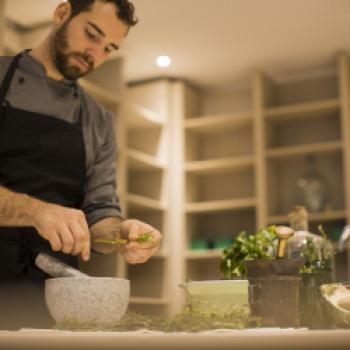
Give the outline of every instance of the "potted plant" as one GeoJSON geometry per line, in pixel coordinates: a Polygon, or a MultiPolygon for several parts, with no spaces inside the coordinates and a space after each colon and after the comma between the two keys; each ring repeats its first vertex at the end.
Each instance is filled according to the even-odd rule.
{"type": "MultiPolygon", "coordinates": [[[[257,283],[261,287],[271,286],[270,281],[266,281],[273,275],[288,276],[299,276],[301,279],[299,291],[299,311],[292,311],[299,313],[300,325],[312,328],[329,328],[334,323],[332,311],[320,292],[320,285],[332,282],[332,266],[333,252],[332,247],[322,227],[318,226],[321,236],[314,235],[304,231],[297,231],[289,247],[289,253],[294,260],[270,260],[275,257],[276,226],[272,226],[260,230],[254,234],[249,234],[242,232],[235,238],[233,242],[228,248],[224,250],[220,265],[220,269],[226,279],[247,278],[247,273],[246,266],[249,265],[257,270],[250,273],[250,280],[257,278],[265,281],[252,281],[252,289],[257,283]],[[275,267],[280,263],[283,271],[282,261],[286,263],[289,261],[299,261],[299,265],[293,273],[285,271],[286,273],[276,271],[275,267]],[[291,252],[291,248],[295,250],[291,252]]],[[[260,292],[255,294],[260,304],[262,296],[260,292]]],[[[271,304],[267,309],[272,309],[271,304]]],[[[268,294],[273,293],[270,290],[268,294]]],[[[260,305],[262,309],[264,305],[260,305]]]]}
{"type": "Polygon", "coordinates": [[[269,226],[271,227],[260,229],[254,234],[248,234],[244,231],[238,234],[238,235],[230,246],[224,250],[220,264],[220,269],[226,279],[247,278],[247,272],[244,262],[248,260],[265,259],[272,259],[274,250],[274,242],[276,238],[275,226],[269,226]]]}

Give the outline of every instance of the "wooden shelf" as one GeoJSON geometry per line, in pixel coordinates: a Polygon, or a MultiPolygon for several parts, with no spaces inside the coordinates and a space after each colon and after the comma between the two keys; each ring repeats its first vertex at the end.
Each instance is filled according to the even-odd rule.
{"type": "Polygon", "coordinates": [[[272,159],[288,157],[301,156],[309,154],[324,154],[337,152],[342,150],[343,146],[342,141],[331,141],[329,142],[325,142],[303,145],[291,146],[285,147],[281,147],[272,149],[272,148],[266,150],[266,156],[272,159]]]}
{"type": "Polygon", "coordinates": [[[115,95],[104,89],[85,79],[81,79],[80,81],[79,79],[79,84],[94,98],[103,104],[110,105],[117,105],[121,102],[120,96],[116,95],[115,95]]]}
{"type": "Polygon", "coordinates": [[[124,106],[124,113],[128,122],[128,126],[131,128],[141,128],[160,127],[165,125],[165,121],[163,117],[159,114],[151,110],[139,105],[135,104],[125,103],[124,106]]]}
{"type": "Polygon", "coordinates": [[[204,202],[192,203],[187,203],[185,206],[187,214],[188,213],[214,212],[230,210],[235,210],[253,208],[256,206],[256,202],[255,198],[243,198],[245,199],[240,199],[220,200],[204,202]]]}
{"type": "Polygon", "coordinates": [[[185,256],[187,259],[192,260],[199,260],[204,259],[202,260],[211,259],[220,259],[223,253],[223,249],[214,249],[212,250],[200,250],[196,251],[192,250],[187,250],[185,256]]]}
{"type": "Polygon", "coordinates": [[[161,202],[151,198],[130,193],[126,193],[126,200],[129,205],[131,209],[149,209],[153,210],[162,211],[166,210],[166,206],[162,203],[161,202]]]}
{"type": "Polygon", "coordinates": [[[222,115],[210,116],[191,118],[185,120],[185,129],[194,131],[199,132],[211,132],[229,128],[233,128],[245,126],[252,124],[253,117],[251,112],[244,112],[240,113],[228,114],[222,115]]]}
{"type": "Polygon", "coordinates": [[[130,297],[130,304],[147,305],[166,305],[170,303],[169,299],[165,298],[160,298],[142,297],[130,297]]]}
{"type": "Polygon", "coordinates": [[[207,174],[221,172],[229,170],[242,169],[248,168],[254,166],[254,156],[240,156],[242,157],[226,158],[211,160],[195,161],[187,162],[185,166],[185,170],[190,173],[207,174]]]}
{"type": "Polygon", "coordinates": [[[163,169],[165,168],[165,164],[161,161],[158,159],[140,151],[131,149],[127,149],[126,152],[129,162],[129,167],[132,169],[153,169],[151,168],[159,169],[163,169]]]}
{"type": "Polygon", "coordinates": [[[281,121],[289,120],[294,119],[303,119],[315,117],[319,117],[323,115],[338,111],[340,107],[340,99],[330,99],[323,101],[309,102],[279,107],[273,107],[265,109],[265,116],[268,120],[281,121]]]}
{"type": "MultiPolygon", "coordinates": [[[[346,212],[343,210],[339,210],[337,211],[329,211],[318,213],[309,213],[309,222],[324,222],[328,221],[345,220],[346,218],[346,212]]],[[[277,215],[273,216],[269,216],[268,219],[268,223],[271,224],[277,224],[288,223],[289,219],[288,220],[288,215],[277,215]]]]}

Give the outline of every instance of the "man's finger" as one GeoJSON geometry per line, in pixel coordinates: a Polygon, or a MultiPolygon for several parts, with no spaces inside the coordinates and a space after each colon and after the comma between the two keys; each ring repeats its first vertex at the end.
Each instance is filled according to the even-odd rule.
{"type": "Polygon", "coordinates": [[[83,213],[78,219],[78,222],[83,233],[83,237],[81,241],[82,248],[81,251],[81,256],[84,261],[88,261],[90,258],[91,251],[90,244],[91,246],[90,237],[90,233],[88,225],[85,217],[83,213]]]}
{"type": "Polygon", "coordinates": [[[79,223],[76,221],[77,222],[72,222],[70,225],[70,229],[74,238],[75,241],[74,246],[72,252],[73,255],[77,255],[82,252],[83,246],[83,241],[86,239],[86,235],[83,230],[79,223]]]}
{"type": "Polygon", "coordinates": [[[67,226],[63,225],[61,227],[60,225],[58,232],[62,242],[63,248],[62,246],[62,251],[67,254],[70,254],[72,251],[74,247],[74,238],[71,232],[67,226]]]}
{"type": "Polygon", "coordinates": [[[51,233],[48,239],[50,244],[53,251],[61,251],[63,247],[63,245],[60,237],[57,232],[52,232],[54,233],[51,233]]]}

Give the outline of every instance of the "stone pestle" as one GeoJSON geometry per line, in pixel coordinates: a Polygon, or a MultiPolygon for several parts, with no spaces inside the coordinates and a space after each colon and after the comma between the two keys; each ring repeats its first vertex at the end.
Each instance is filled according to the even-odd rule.
{"type": "Polygon", "coordinates": [[[71,277],[86,278],[91,277],[72,267],[67,264],[62,262],[46,253],[39,253],[35,260],[36,266],[48,274],[53,277],[71,277]]]}

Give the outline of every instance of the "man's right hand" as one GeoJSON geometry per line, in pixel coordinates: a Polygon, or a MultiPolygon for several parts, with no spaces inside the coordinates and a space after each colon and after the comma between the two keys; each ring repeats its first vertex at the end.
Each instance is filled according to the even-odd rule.
{"type": "Polygon", "coordinates": [[[54,251],[61,251],[67,254],[77,255],[81,254],[82,259],[85,261],[89,260],[90,256],[90,233],[83,211],[64,207],[58,205],[45,203],[41,202],[35,209],[33,217],[34,226],[38,232],[44,239],[48,240],[51,246],[54,251]]]}

